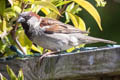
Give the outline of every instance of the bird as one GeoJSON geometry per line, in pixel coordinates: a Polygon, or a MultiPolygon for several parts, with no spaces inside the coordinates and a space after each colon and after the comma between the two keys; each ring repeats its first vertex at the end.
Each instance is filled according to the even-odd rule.
{"type": "MultiPolygon", "coordinates": [[[[109,40],[102,39],[93,37],[86,35],[84,35],[89,33],[87,31],[83,31],[71,25],[63,23],[63,22],[50,18],[40,16],[33,12],[29,11],[28,12],[24,12],[20,13],[18,18],[17,21],[19,24],[20,22],[22,26],[24,30],[24,31],[27,36],[33,43],[42,47],[46,49],[50,50],[54,52],[58,52],[66,50],[74,46],[77,46],[81,44],[88,44],[100,42],[114,44],[116,44],[116,42],[109,40]]],[[[47,53],[43,56],[46,56],[51,53],[47,53]]]]}

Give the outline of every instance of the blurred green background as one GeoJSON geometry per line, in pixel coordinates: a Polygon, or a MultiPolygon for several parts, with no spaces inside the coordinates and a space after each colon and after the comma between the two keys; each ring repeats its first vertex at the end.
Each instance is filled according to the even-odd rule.
{"type": "MultiPolygon", "coordinates": [[[[80,13],[80,15],[84,20],[86,24],[87,27],[90,27],[90,34],[88,35],[101,38],[115,41],[118,43],[116,44],[120,44],[120,2],[116,2],[113,0],[107,0],[107,2],[106,6],[101,8],[99,7],[97,7],[97,9],[101,17],[101,20],[103,31],[99,31],[101,30],[99,29],[97,24],[93,18],[84,10],[80,13]]],[[[96,44],[91,44],[87,46],[101,46],[106,45],[102,43],[98,43],[96,44]]],[[[94,1],[90,0],[89,1],[93,4],[95,5],[94,1]]]]}

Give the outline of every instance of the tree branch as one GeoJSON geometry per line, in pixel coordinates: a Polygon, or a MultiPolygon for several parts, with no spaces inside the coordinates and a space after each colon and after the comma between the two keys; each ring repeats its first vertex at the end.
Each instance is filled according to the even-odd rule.
{"type": "Polygon", "coordinates": [[[11,35],[13,39],[17,45],[19,49],[24,53],[22,54],[26,54],[18,40],[16,36],[16,31],[18,27],[17,25],[19,24],[17,22],[15,26],[13,26],[13,29],[11,31],[11,35]]]}
{"type": "MultiPolygon", "coordinates": [[[[59,11],[61,15],[62,14],[66,11],[65,10],[67,7],[71,2],[69,3],[64,5],[63,8],[62,7],[59,11]]],[[[57,19],[61,18],[59,17],[61,16],[57,16],[57,19]]],[[[68,0],[64,0],[66,1],[68,0]]]]}

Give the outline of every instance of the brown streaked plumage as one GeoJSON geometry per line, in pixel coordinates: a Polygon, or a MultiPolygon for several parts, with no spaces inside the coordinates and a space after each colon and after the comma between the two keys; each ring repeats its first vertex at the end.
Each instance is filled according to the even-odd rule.
{"type": "Polygon", "coordinates": [[[51,26],[48,28],[46,27],[46,31],[49,31],[63,33],[72,33],[77,32],[85,34],[88,33],[88,32],[77,29],[70,25],[62,23],[62,22],[52,19],[43,17],[41,17],[42,20],[40,26],[45,28],[45,26],[51,26]]]}

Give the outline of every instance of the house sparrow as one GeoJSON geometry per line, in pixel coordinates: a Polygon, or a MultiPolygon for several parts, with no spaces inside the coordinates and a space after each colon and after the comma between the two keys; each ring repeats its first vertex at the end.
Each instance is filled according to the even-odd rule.
{"type": "Polygon", "coordinates": [[[30,40],[34,43],[46,49],[48,49],[52,51],[62,51],[70,48],[74,46],[77,46],[81,44],[87,44],[101,42],[113,44],[117,43],[116,42],[108,40],[100,39],[101,38],[96,38],[85,35],[83,35],[87,33],[86,31],[82,31],[70,25],[66,24],[63,23],[57,20],[52,19],[48,18],[42,17],[32,12],[22,12],[19,16],[18,20],[16,21],[20,23],[21,23],[26,35],[27,35],[30,40]]]}

